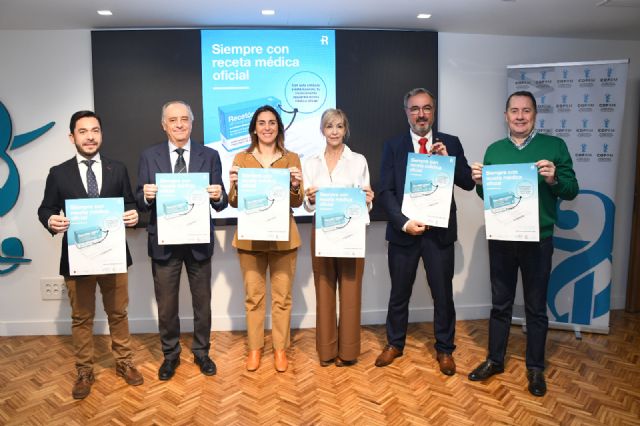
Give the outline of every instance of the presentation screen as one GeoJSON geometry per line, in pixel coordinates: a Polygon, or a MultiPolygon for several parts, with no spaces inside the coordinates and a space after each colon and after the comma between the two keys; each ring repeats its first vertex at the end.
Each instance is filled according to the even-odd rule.
{"type": "MultiPolygon", "coordinates": [[[[251,141],[248,129],[254,111],[261,106],[269,105],[279,112],[286,129],[286,148],[298,154],[303,162],[311,155],[323,151],[325,143],[319,128],[321,113],[328,108],[336,107],[335,34],[334,30],[201,30],[202,95],[204,144],[219,151],[223,170],[229,170],[237,153],[248,148],[251,141]]],[[[229,208],[216,215],[220,217],[236,217],[236,209],[229,208]]],[[[229,187],[228,174],[224,174],[225,186],[229,187]]],[[[297,209],[296,214],[305,214],[304,209],[297,209]]]]}
{"type": "MultiPolygon", "coordinates": [[[[247,146],[250,115],[262,104],[270,104],[279,110],[286,128],[285,146],[300,155],[303,168],[306,159],[315,152],[322,152],[325,143],[320,131],[320,115],[325,109],[336,106],[344,111],[349,119],[351,136],[346,143],[354,151],[367,157],[375,197],[370,220],[385,220],[386,216],[378,197],[383,142],[410,130],[403,106],[403,95],[412,88],[425,87],[438,96],[438,37],[436,32],[422,31],[312,29],[265,29],[220,29],[92,31],[92,71],[95,109],[103,119],[104,143],[101,149],[105,156],[125,162],[135,188],[140,153],[151,145],[168,141],[161,125],[161,107],[169,100],[182,100],[191,105],[194,117],[191,141],[215,148],[222,158],[222,175],[228,190],[228,171],[235,154],[247,146]]],[[[230,208],[214,215],[218,224],[235,224],[235,210],[230,208]]],[[[91,108],[91,105],[78,105],[78,109],[91,108]]],[[[310,220],[305,215],[298,220],[310,220]]],[[[141,226],[146,222],[142,215],[141,226]]]]}

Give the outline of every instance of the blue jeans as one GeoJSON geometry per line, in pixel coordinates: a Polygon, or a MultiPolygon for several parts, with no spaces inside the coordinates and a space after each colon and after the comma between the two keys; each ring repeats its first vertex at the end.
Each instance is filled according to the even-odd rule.
{"type": "Polygon", "coordinates": [[[527,329],[526,365],[528,369],[544,371],[545,345],[548,326],[547,307],[547,293],[553,250],[552,236],[538,242],[521,242],[489,240],[490,275],[492,294],[492,306],[489,323],[489,352],[488,359],[502,366],[504,362],[512,316],[512,311],[518,277],[518,269],[521,270],[527,329]]]}

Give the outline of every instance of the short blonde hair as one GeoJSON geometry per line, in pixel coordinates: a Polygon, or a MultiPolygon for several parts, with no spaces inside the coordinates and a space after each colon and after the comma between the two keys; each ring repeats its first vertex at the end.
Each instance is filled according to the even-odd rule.
{"type": "Polygon", "coordinates": [[[326,125],[335,119],[338,118],[342,120],[345,130],[344,142],[350,137],[349,123],[348,119],[345,113],[341,109],[337,109],[329,108],[323,112],[321,118],[320,129],[322,134],[326,125]]]}

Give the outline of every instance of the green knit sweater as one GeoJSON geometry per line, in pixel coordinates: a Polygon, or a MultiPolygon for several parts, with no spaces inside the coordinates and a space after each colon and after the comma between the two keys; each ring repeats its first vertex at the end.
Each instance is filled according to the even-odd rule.
{"type": "MultiPolygon", "coordinates": [[[[508,138],[497,141],[489,146],[484,157],[484,165],[503,164],[534,163],[543,159],[553,162],[556,168],[556,176],[557,184],[553,185],[547,184],[542,176],[538,174],[539,219],[540,233],[540,240],[553,235],[553,229],[557,216],[557,199],[570,200],[577,196],[579,188],[573,167],[572,160],[564,141],[560,138],[538,133],[523,150],[518,150],[508,138]]],[[[476,190],[479,196],[483,198],[483,189],[481,185],[477,185],[476,190]]]]}

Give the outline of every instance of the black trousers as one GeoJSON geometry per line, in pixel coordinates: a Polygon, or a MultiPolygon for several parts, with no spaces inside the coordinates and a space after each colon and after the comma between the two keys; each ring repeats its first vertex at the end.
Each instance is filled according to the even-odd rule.
{"type": "Polygon", "coordinates": [[[490,275],[492,294],[492,306],[489,323],[489,360],[503,366],[506,352],[512,316],[512,312],[519,270],[522,276],[527,332],[526,365],[528,369],[543,370],[544,366],[546,337],[548,328],[547,305],[547,293],[553,250],[552,236],[538,242],[520,242],[489,240],[490,275]]]}
{"type": "Polygon", "coordinates": [[[208,355],[210,347],[211,317],[211,258],[200,261],[194,259],[188,245],[176,247],[169,259],[165,261],[152,260],[152,270],[156,300],[158,309],[159,331],[164,358],[170,360],[178,358],[181,350],[179,340],[180,333],[179,298],[180,279],[183,263],[186,268],[191,294],[194,319],[194,327],[192,351],[198,357],[208,355]]]}
{"type": "Polygon", "coordinates": [[[436,339],[435,348],[438,352],[451,354],[455,349],[454,341],[456,316],[453,300],[452,281],[454,270],[454,244],[442,245],[434,234],[427,232],[416,243],[408,246],[397,245],[390,242],[388,246],[388,263],[391,279],[391,288],[386,325],[388,343],[398,349],[402,350],[405,344],[409,313],[409,304],[420,258],[422,257],[434,305],[434,334],[436,339]]]}

